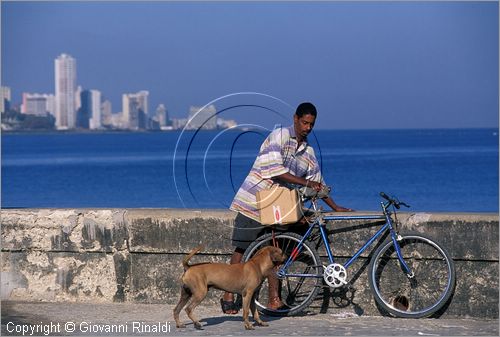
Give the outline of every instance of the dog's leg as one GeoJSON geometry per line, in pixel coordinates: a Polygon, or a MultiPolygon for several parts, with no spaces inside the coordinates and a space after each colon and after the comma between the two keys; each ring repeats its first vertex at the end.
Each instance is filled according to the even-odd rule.
{"type": "Polygon", "coordinates": [[[257,307],[255,303],[255,293],[254,296],[252,296],[250,304],[250,309],[252,313],[254,321],[260,326],[269,326],[269,324],[261,320],[260,317],[257,307]]]}
{"type": "Polygon", "coordinates": [[[174,308],[173,313],[177,328],[185,328],[185,325],[180,322],[179,317],[180,312],[189,300],[191,296],[190,290],[183,285],[181,288],[181,294],[180,299],[176,307],[174,308]]]}
{"type": "Polygon", "coordinates": [[[243,298],[242,302],[243,312],[243,318],[245,329],[249,330],[253,330],[254,328],[252,324],[250,323],[249,319],[250,303],[253,297],[253,291],[245,290],[242,293],[242,298],[243,298]]]}
{"type": "Polygon", "coordinates": [[[207,294],[208,291],[206,287],[201,289],[197,289],[196,291],[197,292],[192,294],[190,303],[188,305],[185,310],[188,316],[193,322],[195,326],[195,328],[200,329],[201,329],[202,325],[196,317],[193,312],[195,307],[199,305],[203,300],[207,294]]]}

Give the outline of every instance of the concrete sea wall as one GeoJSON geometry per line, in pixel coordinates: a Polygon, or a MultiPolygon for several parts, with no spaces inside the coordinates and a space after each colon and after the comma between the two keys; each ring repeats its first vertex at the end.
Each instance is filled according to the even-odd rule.
{"type": "MultiPolygon", "coordinates": [[[[179,278],[182,272],[180,261],[193,247],[204,244],[206,249],[192,260],[228,262],[233,249],[230,241],[235,214],[225,210],[155,209],[6,209],[1,212],[2,248],[1,273],[1,296],[3,300],[42,301],[103,302],[177,303],[179,294],[179,278]]],[[[457,283],[455,292],[443,315],[453,317],[465,316],[498,318],[499,228],[498,214],[420,213],[400,213],[401,231],[419,231],[437,239],[451,253],[456,265],[457,283]]],[[[370,291],[367,278],[368,252],[348,270],[353,286],[350,292],[323,290],[311,307],[311,310],[370,315],[380,315],[370,291]]],[[[335,257],[340,262],[354,252],[379,227],[367,221],[337,221],[328,225],[335,257]]],[[[221,291],[211,291],[206,301],[215,303],[221,295],[221,291]]]]}

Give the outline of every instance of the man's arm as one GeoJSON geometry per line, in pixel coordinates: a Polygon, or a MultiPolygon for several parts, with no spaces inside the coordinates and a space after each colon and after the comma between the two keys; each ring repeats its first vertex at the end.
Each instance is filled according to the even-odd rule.
{"type": "Polygon", "coordinates": [[[288,172],[283,174],[274,177],[274,178],[285,182],[303,186],[311,187],[318,191],[320,191],[322,187],[322,184],[318,182],[313,181],[293,175],[288,172]]]}
{"type": "Polygon", "coordinates": [[[329,195],[327,198],[322,199],[325,203],[335,211],[338,212],[351,212],[354,210],[350,208],[347,208],[337,205],[329,195]]]}
{"type": "MultiPolygon", "coordinates": [[[[305,178],[298,177],[287,172],[287,173],[282,174],[275,177],[274,178],[285,182],[299,185],[311,187],[318,191],[322,190],[322,184],[318,182],[304,179],[305,178]]],[[[343,207],[336,204],[330,196],[322,199],[332,210],[339,212],[350,212],[354,210],[352,209],[343,207]]]]}

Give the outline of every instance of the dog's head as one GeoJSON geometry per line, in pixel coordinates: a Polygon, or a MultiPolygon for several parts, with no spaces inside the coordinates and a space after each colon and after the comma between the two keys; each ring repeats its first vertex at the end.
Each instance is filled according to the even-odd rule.
{"type": "Polygon", "coordinates": [[[268,255],[270,259],[273,263],[273,265],[278,265],[282,263],[286,260],[286,255],[284,255],[281,249],[277,247],[272,246],[268,246],[260,250],[259,251],[255,256],[259,255],[264,254],[268,255]]]}

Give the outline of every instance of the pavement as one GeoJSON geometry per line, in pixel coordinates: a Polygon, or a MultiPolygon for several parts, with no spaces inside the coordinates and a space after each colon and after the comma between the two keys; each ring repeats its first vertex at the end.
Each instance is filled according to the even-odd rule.
{"type": "Polygon", "coordinates": [[[170,336],[274,336],[278,335],[297,336],[499,336],[499,319],[459,318],[406,319],[376,316],[358,316],[348,313],[343,314],[315,313],[291,317],[261,317],[269,323],[269,327],[255,327],[255,330],[245,330],[242,321],[241,312],[237,315],[226,315],[221,313],[220,307],[200,305],[195,311],[203,325],[201,330],[196,329],[183,311],[181,315],[182,322],[186,324],[186,328],[177,329],[172,316],[173,305],[155,304],[112,303],[22,302],[5,301],[1,302],[1,334],[5,336],[14,335],[37,336],[151,336],[155,335],[170,336]]]}

